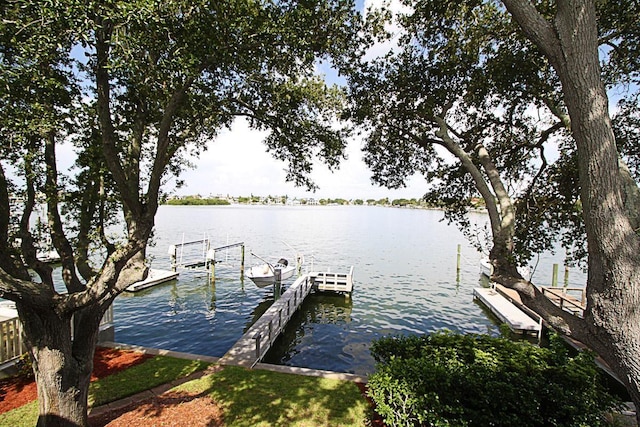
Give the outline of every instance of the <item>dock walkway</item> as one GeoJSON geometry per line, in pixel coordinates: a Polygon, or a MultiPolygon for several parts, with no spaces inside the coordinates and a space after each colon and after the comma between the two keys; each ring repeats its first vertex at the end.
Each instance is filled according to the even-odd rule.
{"type": "Polygon", "coordinates": [[[492,288],[474,288],[473,293],[474,297],[477,298],[491,310],[500,320],[508,325],[511,330],[517,333],[533,333],[538,334],[541,330],[541,324],[525,313],[496,290],[492,288]]]}
{"type": "Polygon", "coordinates": [[[309,274],[305,274],[297,279],[278,300],[274,302],[271,306],[232,347],[220,360],[221,364],[234,365],[248,367],[253,367],[262,359],[273,343],[286,326],[289,320],[313,288],[313,277],[309,274]]]}

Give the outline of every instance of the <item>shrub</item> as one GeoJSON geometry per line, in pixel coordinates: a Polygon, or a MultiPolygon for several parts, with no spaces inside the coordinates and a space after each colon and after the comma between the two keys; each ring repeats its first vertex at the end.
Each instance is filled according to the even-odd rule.
{"type": "Polygon", "coordinates": [[[378,364],[368,383],[369,395],[377,405],[377,411],[388,425],[407,426],[597,426],[605,424],[602,414],[614,405],[615,401],[602,384],[591,353],[584,352],[571,357],[557,337],[552,337],[552,345],[547,348],[540,348],[529,343],[481,335],[464,335],[449,333],[438,333],[426,336],[399,336],[382,338],[372,344],[371,351],[378,364]]]}
{"type": "Polygon", "coordinates": [[[31,358],[29,354],[25,352],[19,357],[15,364],[17,371],[17,376],[27,381],[33,380],[35,377],[33,369],[32,362],[31,358]]]}

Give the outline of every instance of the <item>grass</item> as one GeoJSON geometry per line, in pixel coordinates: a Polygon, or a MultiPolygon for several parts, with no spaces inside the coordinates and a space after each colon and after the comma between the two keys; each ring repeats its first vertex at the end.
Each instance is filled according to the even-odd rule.
{"type": "Polygon", "coordinates": [[[144,391],[169,382],[175,379],[187,376],[197,371],[205,369],[209,364],[205,362],[181,359],[164,356],[157,356],[142,363],[91,383],[89,391],[89,407],[95,407],[144,391]]]}
{"type": "MultiPolygon", "coordinates": [[[[369,424],[371,409],[356,384],[351,382],[234,367],[225,367],[223,370],[183,384],[172,390],[210,396],[224,411],[225,426],[363,426],[369,424]]],[[[89,402],[92,407],[123,398],[190,374],[205,367],[206,363],[161,356],[157,356],[143,363],[97,381],[91,384],[89,402]]],[[[0,415],[0,427],[23,427],[36,425],[38,413],[37,401],[0,415]]]]}
{"type": "MultiPolygon", "coordinates": [[[[90,383],[89,392],[89,406],[97,406],[123,398],[191,374],[207,367],[208,363],[165,356],[156,356],[140,364],[90,383]]],[[[0,415],[0,427],[13,427],[32,426],[36,424],[38,416],[38,405],[37,401],[25,405],[0,415]]]]}
{"type": "Polygon", "coordinates": [[[347,381],[343,381],[258,370],[249,370],[237,367],[226,367],[221,371],[181,385],[173,390],[208,395],[223,408],[225,424],[229,426],[361,426],[367,425],[371,414],[371,409],[355,383],[347,381]]]}

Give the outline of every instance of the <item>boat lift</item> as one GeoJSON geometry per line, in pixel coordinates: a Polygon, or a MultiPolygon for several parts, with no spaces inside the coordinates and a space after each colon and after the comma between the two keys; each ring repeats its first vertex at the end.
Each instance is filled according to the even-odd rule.
{"type": "Polygon", "coordinates": [[[233,248],[240,247],[240,268],[241,276],[244,275],[244,269],[245,249],[244,242],[234,243],[212,248],[210,239],[206,237],[202,239],[170,245],[168,251],[171,261],[171,267],[174,272],[180,269],[187,269],[211,273],[213,281],[215,278],[215,265],[224,261],[216,259],[217,253],[233,248]]]}

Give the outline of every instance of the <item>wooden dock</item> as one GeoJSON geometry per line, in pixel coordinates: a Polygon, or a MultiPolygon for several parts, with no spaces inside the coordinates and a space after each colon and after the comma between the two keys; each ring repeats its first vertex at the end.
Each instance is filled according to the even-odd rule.
{"type": "Polygon", "coordinates": [[[514,303],[509,300],[494,288],[474,288],[473,295],[492,311],[491,312],[503,322],[507,324],[512,331],[516,333],[525,334],[529,333],[540,334],[542,327],[541,322],[535,320],[530,316],[518,308],[514,303]]]}
{"type": "Polygon", "coordinates": [[[541,290],[546,297],[562,309],[574,315],[582,318],[586,309],[586,293],[584,288],[554,287],[542,287],[541,290]],[[577,294],[577,296],[571,294],[577,294]]]}
{"type": "Polygon", "coordinates": [[[252,368],[261,360],[284,329],[292,316],[313,288],[313,280],[311,274],[305,274],[297,279],[278,300],[274,302],[271,306],[232,347],[220,360],[220,364],[236,365],[252,368]]]}
{"type": "Polygon", "coordinates": [[[351,294],[353,287],[353,266],[348,273],[316,272],[304,274],[295,281],[267,310],[233,346],[220,360],[218,363],[242,366],[251,368],[261,361],[279,335],[284,331],[288,322],[297,309],[301,306],[305,298],[313,291],[325,291],[351,294]]]}

